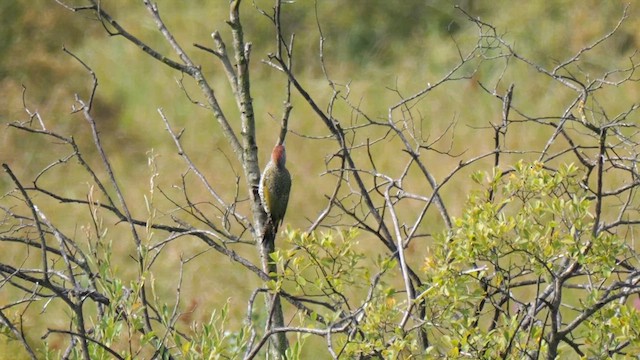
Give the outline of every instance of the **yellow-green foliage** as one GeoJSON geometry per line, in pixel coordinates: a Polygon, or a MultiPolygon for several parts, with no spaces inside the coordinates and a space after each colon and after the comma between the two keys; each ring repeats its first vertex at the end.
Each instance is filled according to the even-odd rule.
{"type": "MultiPolygon", "coordinates": [[[[96,18],[71,13],[52,1],[0,1],[0,122],[29,121],[23,107],[39,112],[47,129],[73,137],[104,179],[86,122],[71,111],[75,93],[87,97],[91,79],[81,66],[60,50],[63,45],[94,69],[99,83],[93,110],[106,151],[135,218],[171,223],[176,204],[149,191],[150,181],[176,199],[185,185],[193,202],[211,202],[210,195],[191,173],[181,182],[186,169],[155,110],[161,106],[176,129],[184,128],[185,150],[227,201],[247,198],[244,179],[233,181],[241,171],[210,112],[189,101],[203,101],[194,83],[150,58],[118,36],[108,36],[96,18]],[[154,157],[156,168],[148,171],[147,158],[154,157]]],[[[325,37],[323,58],[329,75],[348,102],[376,119],[385,119],[390,106],[443,77],[458,60],[460,51],[476,45],[478,30],[453,6],[454,2],[493,25],[517,50],[545,67],[553,67],[610,30],[619,19],[625,2],[589,0],[576,2],[529,1],[515,4],[472,1],[284,1],[283,27],[296,34],[293,69],[321,107],[326,108],[333,93],[319,63],[319,24],[325,37]]],[[[465,170],[441,190],[452,214],[459,216],[454,229],[425,262],[433,286],[425,287],[423,297],[437,296],[429,315],[434,323],[454,324],[462,333],[473,315],[473,301],[483,295],[474,279],[492,269],[456,276],[471,267],[471,259],[484,263],[512,249],[513,254],[499,259],[505,265],[515,262],[544,278],[557,262],[557,251],[567,251],[570,259],[578,259],[606,279],[614,258],[623,248],[618,238],[602,233],[592,243],[588,257],[581,258],[591,225],[589,205],[573,182],[577,197],[554,197],[558,184],[566,184],[573,174],[568,166],[563,178],[525,162],[514,174],[525,178],[489,176],[497,200],[488,202],[488,193],[475,194],[465,207],[465,196],[474,186],[464,174],[491,167],[489,159],[465,170]],[[541,261],[532,261],[524,252],[536,253],[541,261]],[[452,300],[458,307],[444,307],[452,300]]],[[[489,84],[502,92],[514,81],[517,110],[535,116],[558,116],[575,94],[513,59],[506,70],[503,62],[486,62],[466,79],[442,86],[394,120],[412,115],[422,137],[433,139],[445,133],[446,143],[435,144],[435,150],[473,156],[493,147],[491,123],[501,120],[501,105],[478,84],[489,84]],[[454,121],[454,135],[445,132],[454,121]]],[[[215,347],[204,340],[222,319],[236,333],[243,329],[247,299],[262,280],[209,250],[199,241],[171,241],[152,268],[155,297],[174,300],[177,272],[184,258],[195,257],[184,268],[181,309],[189,313],[178,324],[202,342],[179,343],[184,356],[199,357],[215,347]],[[212,317],[213,309],[222,309],[230,297],[232,305],[212,317]]],[[[278,239],[279,252],[273,255],[283,273],[270,289],[327,291],[331,301],[341,301],[335,291],[347,293],[356,304],[362,300],[373,271],[397,271],[397,265],[375,239],[357,239],[350,231],[325,235],[290,232],[290,242],[278,239]]],[[[137,266],[131,257],[135,246],[125,225],[110,214],[89,215],[85,206],[71,206],[39,195],[37,203],[53,221],[95,255],[101,290],[136,316],[137,266]],[[134,290],[127,298],[124,286],[134,290]]],[[[323,209],[335,183],[326,173],[325,161],[336,162],[337,145],[324,139],[328,132],[299,96],[294,96],[288,159],[294,182],[286,221],[293,229],[302,228],[323,209]]],[[[188,1],[160,0],[157,4],[169,28],[208,75],[221,104],[236,130],[240,127],[234,99],[216,57],[191,47],[192,42],[212,47],[211,32],[217,30],[229,40],[227,1],[188,1]]],[[[242,9],[246,40],[252,42],[252,96],[255,102],[261,165],[265,163],[275,135],[284,97],[284,77],[260,61],[274,50],[274,33],[268,20],[245,0],[242,9]]],[[[0,133],[0,156],[27,185],[45,167],[70,154],[59,142],[4,128],[0,133]]],[[[347,346],[351,355],[379,349],[396,354],[415,348],[414,340],[395,335],[389,319],[397,320],[400,297],[395,291],[398,273],[376,286],[363,328],[368,335],[379,322],[386,326],[375,344],[359,338],[347,346]]],[[[628,19],[612,39],[586,55],[575,73],[586,79],[629,64],[629,57],[638,46],[639,8],[632,3],[628,19]]],[[[176,58],[139,1],[99,1],[110,10],[122,25],[171,58],[176,58]]],[[[40,178],[38,184],[79,200],[92,195],[89,177],[75,161],[40,178]]],[[[361,160],[373,156],[379,169],[394,175],[403,172],[401,146],[395,137],[358,156],[361,160]]],[[[45,331],[39,319],[42,310],[58,329],[69,325],[56,303],[30,308],[24,316],[31,342],[39,344],[45,331]]],[[[603,92],[599,106],[614,114],[626,109],[640,97],[640,89],[635,82],[603,92]]],[[[536,148],[547,140],[552,130],[514,125],[504,145],[536,148]]],[[[121,336],[128,342],[130,330],[115,321],[115,307],[102,323],[96,325],[96,335],[108,342],[121,336]]],[[[439,182],[459,161],[430,152],[425,157],[439,182]]],[[[337,101],[332,115],[343,124],[358,126],[367,122],[344,102],[337,101]]],[[[1,250],[0,259],[18,259],[32,265],[34,256],[8,245],[1,250]]],[[[430,210],[419,231],[434,234],[443,230],[442,220],[430,210]]],[[[429,242],[407,248],[409,262],[419,263],[429,247],[429,242]]],[[[386,127],[354,135],[354,144],[363,144],[386,133],[386,127]]],[[[619,326],[620,336],[629,336],[637,327],[630,313],[619,326]]],[[[442,337],[442,345],[453,351],[466,338],[453,334],[442,337]]],[[[67,342],[53,335],[46,340],[54,355],[64,350],[67,342]]],[[[258,259],[252,246],[236,250],[251,260],[258,259]]],[[[1,194],[14,187],[6,176],[0,176],[1,194]]],[[[256,0],[256,6],[270,13],[273,1],[256,0]]],[[[536,155],[516,153],[503,156],[507,162],[536,155]]],[[[426,187],[423,181],[406,181],[407,189],[426,187]]],[[[148,228],[142,237],[150,243],[158,236],[148,228]]],[[[20,201],[3,197],[3,206],[13,207],[20,201]]],[[[506,275],[495,271],[494,286],[504,281],[506,275]]],[[[15,297],[2,289],[0,304],[15,297]]],[[[594,350],[603,339],[590,337],[594,350]]],[[[513,323],[505,318],[504,337],[513,323]]],[[[97,359],[103,356],[98,347],[91,347],[97,359]]],[[[127,347],[121,342],[114,347],[125,352],[127,347]]],[[[415,213],[417,208],[403,209],[404,213],[415,213]]]]}
{"type": "Polygon", "coordinates": [[[328,322],[334,330],[343,328],[352,329],[346,332],[340,331],[332,335],[332,348],[346,358],[353,358],[373,354],[379,354],[385,358],[392,358],[417,352],[417,343],[413,335],[400,330],[397,324],[402,319],[402,311],[406,304],[394,285],[394,277],[397,273],[397,261],[386,257],[380,257],[373,264],[357,246],[363,236],[352,230],[338,233],[302,233],[295,231],[287,231],[288,240],[293,246],[291,250],[278,251],[271,256],[280,269],[277,279],[270,285],[271,290],[282,289],[294,296],[305,297],[314,301],[307,304],[312,314],[308,317],[300,317],[300,321],[295,326],[323,329],[328,327],[322,322],[328,322]]]}
{"type": "MultiPolygon", "coordinates": [[[[541,291],[562,276],[570,264],[577,263],[580,269],[570,279],[562,279],[562,317],[567,324],[610,294],[601,287],[619,279],[611,274],[619,261],[630,256],[629,249],[620,237],[603,232],[594,237],[593,204],[579,186],[580,175],[573,165],[562,166],[556,173],[545,169],[541,163],[518,162],[512,172],[477,173],[473,178],[487,189],[471,193],[461,217],[456,219],[454,228],[440,237],[425,260],[424,270],[427,277],[422,298],[428,306],[434,334],[441,332],[446,334],[433,346],[454,357],[466,355],[476,358],[497,358],[509,353],[509,358],[520,358],[538,348],[545,357],[546,343],[541,337],[549,335],[548,311],[538,313],[532,327],[525,330],[521,327],[532,302],[541,291]],[[581,288],[569,286],[577,281],[585,284],[581,288]]],[[[639,312],[614,298],[602,309],[596,308],[595,314],[570,333],[575,342],[587,344],[586,352],[599,357],[626,341],[634,343],[631,349],[638,349],[638,327],[634,327],[640,320],[639,312]]],[[[613,293],[625,291],[614,287],[613,293]]]]}

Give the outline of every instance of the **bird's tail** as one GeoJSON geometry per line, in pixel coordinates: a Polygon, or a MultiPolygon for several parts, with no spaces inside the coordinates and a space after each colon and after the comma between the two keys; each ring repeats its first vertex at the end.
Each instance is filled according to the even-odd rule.
{"type": "Polygon", "coordinates": [[[277,233],[277,228],[270,219],[265,222],[265,223],[262,236],[262,243],[268,242],[273,243],[275,242],[275,238],[277,233]]]}

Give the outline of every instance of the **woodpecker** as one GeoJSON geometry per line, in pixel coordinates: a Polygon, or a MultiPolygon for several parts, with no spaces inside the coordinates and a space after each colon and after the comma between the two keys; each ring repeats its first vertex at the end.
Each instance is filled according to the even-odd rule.
{"type": "Polygon", "coordinates": [[[269,230],[273,231],[273,237],[277,232],[278,228],[282,223],[286,212],[291,185],[291,177],[289,171],[285,168],[286,159],[285,144],[277,144],[273,149],[270,160],[265,167],[260,180],[259,187],[259,193],[263,207],[268,216],[268,222],[265,226],[265,233],[269,230]]]}

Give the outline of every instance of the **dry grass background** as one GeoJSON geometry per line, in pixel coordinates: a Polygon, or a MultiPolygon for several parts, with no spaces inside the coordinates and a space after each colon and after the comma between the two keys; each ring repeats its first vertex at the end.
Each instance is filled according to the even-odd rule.
{"type": "MultiPolygon", "coordinates": [[[[69,114],[75,92],[87,96],[91,78],[60,49],[64,45],[93,68],[100,82],[95,112],[108,155],[135,216],[145,218],[144,194],[148,196],[151,171],[146,162],[152,150],[160,173],[155,184],[173,195],[185,168],[155,109],[162,107],[175,128],[186,128],[183,139],[188,152],[209,180],[230,200],[234,189],[229,173],[242,173],[232,154],[210,113],[190,103],[175,82],[181,76],[142,54],[140,50],[120,38],[106,36],[98,21],[66,11],[52,1],[39,0],[31,2],[1,2],[0,10],[0,122],[25,121],[22,99],[23,84],[28,108],[39,111],[49,128],[75,137],[87,154],[95,154],[88,126],[79,116],[69,114]]],[[[389,106],[399,100],[392,87],[407,95],[442,77],[457,59],[456,43],[463,47],[475,43],[477,31],[448,1],[406,1],[396,7],[383,0],[352,3],[325,0],[318,3],[319,18],[326,37],[325,59],[331,76],[337,83],[350,83],[351,99],[371,116],[385,118],[389,106]]],[[[621,1],[536,1],[512,3],[457,1],[497,28],[518,51],[544,66],[552,66],[609,31],[619,19],[625,3],[621,1]]],[[[494,80],[503,68],[486,66],[471,80],[444,86],[417,105],[425,134],[439,135],[454,119],[457,123],[452,151],[469,157],[493,146],[489,131],[477,129],[500,117],[500,104],[480,89],[476,82],[494,80]]],[[[288,161],[294,181],[286,224],[303,230],[324,207],[324,198],[335,182],[323,175],[325,156],[336,149],[332,141],[311,141],[295,134],[322,136],[328,132],[296,95],[288,140],[288,161]]],[[[229,300],[242,305],[260,281],[220,255],[209,251],[187,265],[183,287],[184,323],[207,320],[212,310],[229,300]]],[[[188,46],[192,43],[211,44],[209,33],[219,29],[227,40],[226,1],[211,2],[201,1],[179,2],[164,0],[157,1],[170,29],[204,67],[230,120],[238,117],[226,80],[215,59],[188,46]]],[[[261,165],[265,163],[273,141],[284,94],[282,76],[260,62],[272,47],[272,33],[267,22],[245,1],[243,9],[247,40],[253,42],[252,90],[257,118],[261,165]]],[[[295,72],[321,105],[332,95],[317,60],[318,36],[312,2],[299,1],[285,7],[285,25],[296,34],[295,72]]],[[[28,181],[44,166],[69,153],[61,145],[5,127],[0,132],[0,161],[9,164],[21,180],[28,181]]],[[[517,105],[533,115],[557,114],[571,94],[523,65],[512,64],[501,87],[515,81],[517,105]]],[[[590,57],[587,66],[596,71],[623,63],[640,43],[637,31],[640,25],[640,7],[632,3],[629,20],[609,43],[590,57]]],[[[168,247],[153,269],[159,296],[172,300],[177,279],[174,273],[181,259],[205,250],[200,242],[184,239],[168,247]]],[[[102,1],[122,24],[162,51],[169,51],[139,2],[102,1]]],[[[114,248],[114,270],[125,279],[135,275],[130,256],[133,246],[125,225],[104,214],[114,248]]],[[[81,227],[88,224],[87,208],[63,205],[40,196],[35,199],[54,221],[65,225],[61,228],[81,239],[81,227]]],[[[48,175],[43,181],[67,196],[86,197],[88,179],[76,164],[48,175]]],[[[445,198],[453,215],[459,214],[470,185],[465,176],[447,186],[445,198]]],[[[392,173],[403,167],[396,158],[400,145],[391,139],[374,155],[378,166],[392,173]]],[[[607,106],[621,109],[640,98],[638,84],[632,84],[611,94],[607,106]]],[[[511,133],[510,141],[535,147],[549,135],[522,128],[520,133],[511,133]]],[[[439,179],[458,163],[448,158],[433,156],[435,177],[439,179]]],[[[38,341],[42,328],[40,309],[34,309],[25,326],[34,329],[33,340],[38,341]]],[[[167,221],[173,207],[157,193],[158,222],[167,221]]],[[[13,358],[17,346],[0,337],[0,359],[13,358]]],[[[434,234],[442,229],[436,213],[431,213],[424,230],[434,234]]],[[[343,122],[358,121],[347,107],[339,107],[334,113],[343,122]]],[[[192,180],[191,198],[208,201],[206,191],[192,180]]],[[[415,243],[409,252],[416,263],[424,257],[424,243],[415,243]]],[[[20,249],[7,247],[0,249],[0,260],[23,255],[20,249]]],[[[244,320],[245,305],[232,308],[232,325],[244,320]]],[[[253,246],[238,247],[242,255],[255,259],[253,246]]],[[[65,319],[50,317],[47,326],[65,326],[65,319]]],[[[3,194],[9,190],[9,178],[1,176],[0,187],[3,194]]],[[[184,82],[190,94],[199,98],[194,83],[184,82]]],[[[373,253],[368,236],[364,234],[359,242],[373,253]]],[[[4,287],[0,293],[0,304],[12,296],[4,287]]],[[[379,134],[365,132],[359,142],[379,134]]],[[[60,346],[60,339],[52,338],[51,347],[60,346]]],[[[269,1],[257,1],[259,6],[269,7],[269,1]]],[[[44,312],[55,314],[54,306],[44,312]]]]}

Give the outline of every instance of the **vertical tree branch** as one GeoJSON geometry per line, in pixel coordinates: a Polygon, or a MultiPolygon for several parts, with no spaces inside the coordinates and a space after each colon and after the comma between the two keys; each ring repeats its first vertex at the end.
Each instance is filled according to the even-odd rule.
{"type": "MultiPolygon", "coordinates": [[[[244,42],[244,34],[240,19],[240,6],[241,0],[233,0],[230,4],[230,19],[228,23],[231,27],[233,38],[233,45],[236,63],[238,84],[238,91],[236,95],[241,116],[243,147],[243,154],[242,161],[245,171],[249,192],[252,212],[254,217],[254,235],[260,255],[263,271],[268,274],[274,274],[278,271],[276,265],[272,263],[269,255],[275,250],[275,238],[264,241],[258,240],[263,238],[263,230],[266,223],[266,213],[262,206],[259,194],[260,170],[258,160],[258,149],[255,136],[256,132],[253,105],[250,88],[249,64],[251,44],[244,42]]],[[[279,328],[284,326],[284,316],[278,294],[266,295],[266,308],[269,313],[271,328],[279,328]]],[[[270,350],[275,359],[284,357],[288,344],[285,332],[278,332],[274,336],[270,350]]]]}

